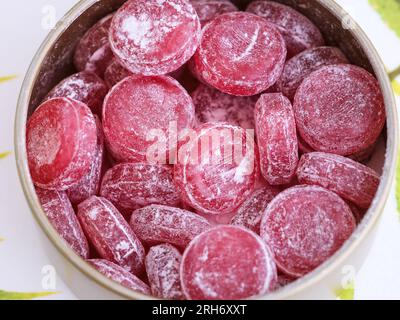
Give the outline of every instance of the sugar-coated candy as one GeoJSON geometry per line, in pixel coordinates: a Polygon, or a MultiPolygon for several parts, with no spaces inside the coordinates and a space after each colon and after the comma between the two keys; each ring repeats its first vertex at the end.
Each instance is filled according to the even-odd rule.
{"type": "Polygon", "coordinates": [[[293,106],[299,133],[306,143],[311,146],[314,150],[348,156],[364,150],[376,142],[384,126],[386,119],[384,101],[378,81],[367,71],[357,66],[341,64],[323,67],[309,75],[302,83],[296,93],[293,106]]]}
{"type": "Polygon", "coordinates": [[[183,291],[187,299],[194,300],[235,300],[249,298],[267,293],[275,288],[277,277],[276,267],[269,249],[255,233],[237,226],[219,226],[201,234],[192,241],[184,253],[181,268],[181,282],[183,291]]]}
{"type": "Polygon", "coordinates": [[[292,101],[293,101],[297,89],[305,78],[313,72],[324,66],[337,64],[348,63],[347,59],[340,49],[333,47],[316,47],[304,51],[287,61],[281,76],[277,84],[277,89],[292,101]]]}
{"type": "Polygon", "coordinates": [[[241,127],[245,129],[254,129],[254,109],[256,101],[255,97],[237,97],[223,93],[211,87],[201,84],[191,94],[196,112],[196,118],[199,123],[210,123],[208,122],[217,123],[222,122],[241,127]]]}
{"type": "Polygon", "coordinates": [[[201,35],[201,28],[199,19],[194,9],[187,0],[129,0],[119,9],[113,18],[110,30],[110,41],[112,50],[120,63],[134,74],[153,75],[160,75],[169,73],[176,70],[189,60],[194,53],[199,43],[201,35]]]}
{"type": "Polygon", "coordinates": [[[134,291],[147,295],[151,294],[149,286],[141,280],[131,273],[118,265],[114,263],[107,260],[99,259],[91,259],[86,261],[91,265],[98,271],[108,278],[134,291]]]}
{"type": "Polygon", "coordinates": [[[357,225],[348,205],[337,194],[318,186],[296,186],[282,192],[268,205],[263,217],[260,229],[262,238],[272,251],[279,270],[292,277],[300,277],[314,270],[334,254],[351,235],[357,225]]]}
{"type": "Polygon", "coordinates": [[[273,186],[265,186],[265,187],[255,190],[243,204],[239,208],[236,214],[231,221],[231,224],[244,227],[258,234],[260,233],[260,225],[263,214],[267,206],[272,200],[276,196],[280,193],[281,189],[273,186]]]}
{"type": "Polygon", "coordinates": [[[168,142],[171,126],[176,128],[178,134],[184,129],[193,127],[195,112],[192,99],[181,85],[174,79],[168,76],[141,77],[131,76],[118,83],[109,93],[105,99],[103,110],[103,125],[105,137],[110,151],[116,160],[123,162],[156,162],[167,163],[166,157],[175,149],[173,141],[168,142]],[[154,138],[152,134],[159,133],[160,129],[165,136],[165,140],[154,138]],[[156,147],[154,159],[147,157],[152,152],[152,147],[156,147]]]}
{"type": "Polygon", "coordinates": [[[139,239],[132,230],[121,214],[107,199],[94,196],[81,203],[78,207],[78,217],[83,229],[89,240],[102,258],[113,262],[119,265],[125,269],[137,275],[143,271],[144,267],[145,250],[139,239]]]}
{"type": "Polygon", "coordinates": [[[104,80],[108,87],[111,88],[119,82],[128,77],[133,75],[133,74],[121,65],[118,61],[115,61],[109,65],[105,72],[104,76],[104,80]]]}
{"type": "Polygon", "coordinates": [[[261,172],[264,178],[272,185],[281,185],[288,184],[293,178],[295,174],[298,162],[298,144],[294,114],[292,106],[289,100],[283,94],[265,94],[261,96],[256,105],[255,112],[255,117],[257,138],[260,154],[261,172]]]}
{"type": "Polygon", "coordinates": [[[97,136],[95,119],[89,108],[84,104],[78,101],[67,98],[55,98],[47,101],[40,105],[29,119],[27,125],[26,142],[28,162],[32,179],[36,186],[46,189],[62,191],[67,189],[79,182],[88,171],[96,149],[97,136]]]}
{"type": "Polygon", "coordinates": [[[135,210],[152,204],[156,204],[172,206],[178,206],[180,202],[179,194],[174,184],[172,167],[164,165],[160,165],[126,163],[115,166],[104,174],[100,192],[101,196],[108,199],[118,208],[123,212],[135,210]]]}
{"type": "Polygon", "coordinates": [[[286,58],[286,48],[284,39],[275,26],[264,19],[253,14],[242,12],[233,12],[220,15],[204,27],[201,43],[194,57],[195,69],[203,81],[223,92],[239,96],[251,96],[265,91],[277,81],[283,69],[286,58]]]}
{"type": "Polygon", "coordinates": [[[228,0],[190,0],[190,2],[196,11],[199,17],[202,26],[213,20],[214,18],[222,14],[232,12],[238,11],[238,9],[233,3],[228,0]]]}
{"type": "Polygon", "coordinates": [[[314,152],[303,155],[300,161],[297,171],[297,175],[300,182],[304,184],[318,185],[339,194],[341,197],[354,203],[360,207],[367,209],[370,205],[375,195],[380,182],[380,177],[375,171],[351,159],[336,155],[319,152],[314,152]]]}
{"type": "Polygon", "coordinates": [[[258,155],[254,140],[254,135],[248,133],[242,128],[225,124],[205,124],[196,128],[196,136],[191,138],[187,144],[180,148],[178,162],[174,167],[174,179],[180,191],[182,201],[200,213],[220,215],[231,213],[237,209],[246,199],[254,189],[259,172],[258,165],[258,155]]]}
{"type": "Polygon", "coordinates": [[[299,12],[288,6],[272,1],[253,1],[248,7],[246,11],[256,14],[261,17],[276,25],[284,37],[287,46],[288,56],[290,58],[305,50],[310,48],[324,45],[324,40],[322,35],[318,28],[306,17],[299,12]]]}
{"type": "Polygon", "coordinates": [[[36,188],[36,192],[45,213],[51,224],[58,233],[78,255],[85,259],[89,258],[89,245],[73,209],[72,205],[65,192],[61,191],[46,190],[40,188],[36,188]]]}
{"type": "Polygon", "coordinates": [[[169,243],[181,247],[186,247],[192,239],[201,233],[210,228],[209,222],[204,218],[196,214],[189,211],[173,207],[158,205],[153,205],[133,211],[130,221],[130,224],[133,230],[141,240],[149,244],[169,243]]]}
{"type": "Polygon", "coordinates": [[[155,246],[150,249],[146,257],[145,262],[146,270],[152,293],[156,297],[164,299],[181,300],[184,298],[180,281],[180,268],[182,257],[181,253],[174,247],[168,244],[160,244],[162,245],[155,246]]]}

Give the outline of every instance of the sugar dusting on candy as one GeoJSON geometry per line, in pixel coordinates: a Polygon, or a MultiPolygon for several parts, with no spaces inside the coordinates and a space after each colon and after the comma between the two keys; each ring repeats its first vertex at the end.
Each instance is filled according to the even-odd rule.
{"type": "Polygon", "coordinates": [[[100,194],[112,202],[115,206],[123,211],[130,211],[153,204],[173,206],[178,206],[180,202],[179,194],[174,184],[172,168],[165,165],[158,165],[125,163],[115,166],[107,172],[103,178],[100,194]]]}
{"type": "Polygon", "coordinates": [[[100,259],[91,259],[86,261],[91,265],[98,271],[108,278],[134,291],[147,295],[151,294],[149,286],[142,281],[134,275],[118,265],[112,262],[106,260],[100,259]]]}
{"type": "Polygon", "coordinates": [[[289,58],[307,49],[324,45],[324,39],[319,29],[306,17],[299,12],[290,7],[276,2],[268,1],[252,1],[246,11],[256,14],[259,16],[264,18],[277,26],[284,37],[287,47],[289,58]]]}
{"type": "Polygon", "coordinates": [[[201,43],[194,57],[195,69],[200,75],[203,81],[225,93],[240,96],[251,96],[265,91],[277,81],[283,69],[286,58],[286,46],[283,38],[275,26],[264,19],[253,14],[242,12],[233,12],[220,15],[204,27],[201,43]]]}
{"type": "Polygon", "coordinates": [[[128,77],[133,75],[133,74],[121,65],[118,61],[115,61],[109,65],[105,72],[104,76],[104,80],[109,88],[111,88],[119,82],[128,77]]]}
{"type": "Polygon", "coordinates": [[[296,186],[281,193],[269,204],[264,214],[261,225],[261,236],[272,251],[279,270],[292,277],[300,277],[312,271],[333,255],[352,234],[356,226],[356,222],[348,205],[337,194],[318,186],[296,186]]]}
{"type": "Polygon", "coordinates": [[[238,11],[238,9],[233,3],[228,0],[190,0],[190,2],[196,11],[199,17],[202,26],[213,20],[214,18],[222,14],[232,12],[238,11]]]}
{"type": "Polygon", "coordinates": [[[344,157],[336,155],[318,152],[314,152],[303,155],[299,164],[297,171],[297,175],[300,182],[306,184],[318,185],[335,192],[345,199],[351,201],[360,207],[366,209],[369,207],[375,195],[380,182],[380,177],[375,171],[359,163],[344,157]]]}
{"type": "Polygon", "coordinates": [[[115,60],[115,58],[110,46],[109,43],[107,43],[101,47],[96,51],[94,53],[90,58],[87,63],[85,67],[85,71],[92,72],[98,75],[103,78],[106,70],[115,60]]]}
{"type": "Polygon", "coordinates": [[[54,98],[45,102],[36,110],[28,121],[26,141],[28,160],[31,175],[32,179],[36,186],[46,189],[62,191],[69,188],[78,182],[88,171],[96,149],[96,143],[97,137],[95,119],[89,108],[84,104],[78,101],[67,98],[54,98]]]}
{"type": "Polygon", "coordinates": [[[356,66],[340,64],[323,67],[309,75],[302,83],[298,89],[294,101],[294,108],[297,126],[299,133],[305,142],[317,151],[327,152],[346,156],[354,154],[367,148],[376,142],[384,126],[386,119],[384,101],[378,81],[369,73],[363,69],[356,66]]]}
{"type": "Polygon", "coordinates": [[[119,265],[128,271],[138,275],[143,271],[144,265],[145,252],[143,246],[124,218],[112,204],[107,199],[93,196],[82,203],[78,207],[78,217],[84,231],[90,241],[102,258],[113,262],[119,265]]]}
{"type": "Polygon", "coordinates": [[[150,249],[146,257],[145,262],[146,269],[152,293],[156,297],[164,299],[182,300],[184,297],[181,287],[180,278],[180,267],[182,256],[180,252],[174,247],[168,244],[162,244],[151,248],[150,249]]]}
{"type": "Polygon", "coordinates": [[[235,300],[249,298],[267,293],[275,288],[277,277],[276,267],[269,249],[256,234],[243,228],[234,226],[220,226],[212,229],[195,238],[184,252],[181,268],[181,280],[183,291],[187,299],[194,300],[235,300]]]}
{"type": "Polygon", "coordinates": [[[110,32],[110,41],[112,50],[121,64],[134,74],[153,75],[162,75],[176,70],[191,58],[199,44],[201,33],[200,22],[194,9],[187,1],[181,0],[129,0],[117,12],[112,21],[110,32]]]}
{"type": "Polygon", "coordinates": [[[44,211],[51,224],[58,233],[70,246],[78,255],[85,259],[89,258],[89,245],[73,209],[73,208],[65,192],[61,192],[36,188],[37,195],[44,211]]]}
{"type": "Polygon", "coordinates": [[[293,178],[295,174],[298,162],[298,145],[295,120],[292,106],[289,100],[281,94],[263,94],[256,104],[255,115],[257,138],[260,154],[260,166],[263,177],[272,185],[284,185],[289,183],[293,178]]]}
{"type": "Polygon", "coordinates": [[[147,207],[134,211],[130,220],[130,225],[139,238],[143,241],[150,244],[169,243],[181,247],[186,247],[191,240],[199,234],[210,228],[210,225],[208,221],[202,217],[189,211],[177,208],[159,205],[152,205],[147,207]]]}

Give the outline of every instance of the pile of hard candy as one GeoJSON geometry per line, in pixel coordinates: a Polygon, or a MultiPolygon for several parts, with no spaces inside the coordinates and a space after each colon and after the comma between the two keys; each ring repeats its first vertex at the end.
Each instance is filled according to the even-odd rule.
{"type": "Polygon", "coordinates": [[[350,64],[339,48],[326,46],[320,30],[307,18],[292,8],[270,1],[253,1],[244,12],[227,0],[129,0],[116,12],[100,20],[80,39],[75,50],[74,64],[78,72],[59,83],[47,96],[29,119],[26,136],[30,172],[44,210],[53,226],[77,254],[106,276],[135,291],[168,299],[241,299],[269,293],[311,272],[334,254],[351,235],[373,200],[380,181],[380,175],[365,165],[373,153],[386,121],[383,97],[377,80],[366,70],[350,64]]]}

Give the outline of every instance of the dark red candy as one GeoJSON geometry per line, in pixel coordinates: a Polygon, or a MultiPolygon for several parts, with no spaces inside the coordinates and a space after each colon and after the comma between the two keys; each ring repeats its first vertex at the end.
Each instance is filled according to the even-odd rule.
{"type": "Polygon", "coordinates": [[[265,187],[254,191],[252,195],[239,207],[236,214],[231,221],[231,224],[244,227],[258,234],[260,233],[260,225],[263,214],[267,206],[272,200],[276,196],[282,191],[279,188],[271,186],[267,186],[265,187]]]}
{"type": "Polygon", "coordinates": [[[222,14],[232,12],[238,11],[238,9],[233,3],[228,0],[190,0],[190,2],[196,11],[199,17],[202,26],[213,20],[214,18],[222,14]]]}
{"type": "Polygon", "coordinates": [[[118,208],[125,212],[129,211],[131,213],[133,210],[153,204],[173,206],[178,206],[180,202],[179,194],[174,184],[172,168],[168,166],[162,165],[140,164],[126,163],[115,166],[107,172],[103,178],[100,194],[112,202],[118,208]]]}
{"type": "Polygon", "coordinates": [[[200,234],[211,227],[208,221],[200,216],[192,212],[177,208],[158,205],[152,205],[147,207],[134,211],[130,220],[130,225],[139,238],[143,241],[150,244],[169,243],[181,247],[186,247],[191,240],[199,234],[200,234]]]}
{"type": "Polygon", "coordinates": [[[201,43],[194,57],[196,71],[205,82],[223,92],[239,96],[251,96],[265,91],[277,81],[283,69],[286,58],[286,50],[285,41],[275,26],[264,19],[253,14],[242,12],[233,12],[220,15],[204,27],[201,43]]]}
{"type": "Polygon", "coordinates": [[[189,245],[184,254],[181,269],[181,280],[183,291],[187,299],[194,300],[236,300],[248,298],[264,294],[274,289],[277,279],[277,271],[271,254],[268,248],[256,234],[243,228],[232,226],[219,226],[208,231],[195,238],[189,245]]]}
{"type": "Polygon", "coordinates": [[[58,233],[70,246],[78,255],[85,259],[89,258],[89,245],[73,209],[73,208],[65,192],[61,192],[37,188],[36,192],[45,213],[50,222],[58,233]]]}
{"type": "Polygon", "coordinates": [[[324,66],[336,64],[347,63],[347,59],[340,49],[333,47],[316,47],[304,51],[287,61],[281,76],[277,84],[277,88],[281,92],[292,101],[293,101],[297,89],[305,78],[313,72],[324,66]]]}
{"type": "Polygon", "coordinates": [[[289,100],[281,94],[265,94],[261,96],[256,105],[255,116],[257,138],[260,154],[261,172],[269,184],[273,185],[281,185],[288,184],[293,178],[295,174],[298,162],[298,145],[295,120],[292,106],[289,100]]]}
{"type": "Polygon", "coordinates": [[[175,80],[169,76],[143,77],[130,76],[114,86],[104,101],[103,114],[103,125],[105,137],[110,151],[116,160],[123,162],[137,162],[166,163],[168,155],[176,149],[172,140],[169,147],[168,136],[171,132],[171,125],[179,133],[186,128],[191,128],[194,123],[195,112],[192,99],[181,85],[175,80]],[[160,140],[157,136],[160,132],[166,137],[160,140]],[[154,154],[152,152],[152,147],[156,147],[154,154]],[[148,154],[157,159],[149,158],[148,154]],[[152,137],[153,133],[156,138],[152,137]]]}
{"type": "Polygon", "coordinates": [[[115,58],[110,46],[109,42],[101,47],[92,55],[87,64],[85,69],[86,71],[95,73],[101,77],[104,77],[105,72],[110,65],[115,61],[115,58]]]}
{"type": "Polygon", "coordinates": [[[128,77],[133,75],[133,74],[121,65],[118,61],[115,61],[109,65],[105,72],[104,76],[104,80],[108,87],[111,88],[119,82],[128,77]]]}
{"type": "Polygon", "coordinates": [[[331,154],[318,152],[303,154],[297,170],[297,175],[300,182],[304,184],[318,185],[337,193],[343,198],[353,202],[360,207],[368,209],[374,197],[380,182],[380,177],[375,171],[363,165],[348,158],[331,154]]]}
{"type": "Polygon", "coordinates": [[[343,155],[350,155],[366,149],[376,141],[384,126],[386,118],[384,102],[378,81],[369,73],[363,69],[356,66],[343,64],[323,67],[309,75],[302,83],[296,94],[294,102],[294,109],[298,131],[305,142],[315,150],[343,155]]]}
{"type": "Polygon", "coordinates": [[[317,186],[298,186],[286,190],[278,195],[268,206],[264,214],[261,225],[261,236],[273,252],[275,261],[279,269],[286,274],[293,277],[300,277],[314,270],[334,254],[352,234],[356,226],[356,222],[348,205],[335,193],[317,186]]]}
{"type": "Polygon", "coordinates": [[[151,294],[149,286],[142,281],[134,275],[118,265],[109,261],[100,259],[92,259],[86,261],[89,263],[98,271],[108,278],[134,291],[147,295],[151,294]]]}
{"type": "Polygon", "coordinates": [[[120,63],[134,74],[153,75],[160,75],[169,73],[178,69],[193,55],[199,43],[201,35],[200,21],[193,7],[186,0],[129,0],[118,10],[113,19],[110,30],[110,41],[112,49],[120,63]]]}
{"type": "Polygon", "coordinates": [[[253,1],[248,7],[246,11],[256,14],[259,16],[276,25],[284,37],[286,42],[289,58],[307,49],[324,45],[324,40],[320,31],[310,20],[299,12],[288,6],[272,1],[253,1]]]}
{"type": "Polygon", "coordinates": [[[119,265],[125,269],[135,274],[139,274],[143,271],[145,254],[143,246],[124,218],[112,204],[107,199],[98,197],[91,197],[78,206],[78,217],[85,232],[90,241],[102,258],[113,262],[119,265]]]}
{"type": "Polygon", "coordinates": [[[184,297],[181,287],[180,278],[180,268],[182,257],[181,253],[174,247],[168,244],[164,244],[152,247],[146,257],[145,262],[146,270],[152,293],[156,297],[164,299],[177,300],[182,300],[184,297]]]}
{"type": "Polygon", "coordinates": [[[45,102],[40,106],[36,110],[30,118],[27,125],[26,142],[28,162],[32,179],[36,186],[46,189],[60,190],[65,190],[77,183],[86,175],[89,169],[95,153],[97,137],[95,119],[89,108],[84,104],[78,101],[67,98],[55,98],[45,102]]]}

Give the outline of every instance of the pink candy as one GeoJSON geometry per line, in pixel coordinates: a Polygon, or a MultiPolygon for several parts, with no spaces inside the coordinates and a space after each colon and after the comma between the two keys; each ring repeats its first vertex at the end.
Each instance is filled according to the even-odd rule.
{"type": "Polygon", "coordinates": [[[257,235],[243,228],[231,226],[220,226],[207,231],[194,239],[184,253],[181,268],[181,280],[183,291],[187,299],[194,300],[235,300],[248,298],[263,294],[275,288],[277,277],[276,268],[269,250],[257,235]]]}
{"type": "Polygon", "coordinates": [[[109,65],[105,72],[104,77],[105,82],[109,88],[111,88],[119,82],[128,77],[133,75],[133,74],[121,65],[118,61],[115,61],[109,65]]]}
{"type": "Polygon", "coordinates": [[[190,2],[196,11],[199,17],[202,26],[206,25],[207,23],[211,21],[218,16],[225,13],[234,12],[239,10],[233,3],[228,0],[190,0],[190,2]]]}

